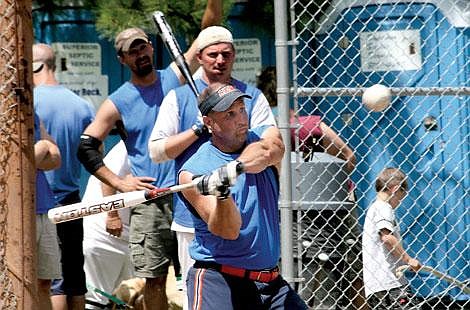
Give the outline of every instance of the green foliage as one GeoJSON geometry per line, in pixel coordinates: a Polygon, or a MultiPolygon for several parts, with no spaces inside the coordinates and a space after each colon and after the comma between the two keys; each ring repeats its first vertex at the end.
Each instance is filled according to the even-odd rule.
{"type": "Polygon", "coordinates": [[[270,0],[252,0],[247,3],[243,13],[243,18],[252,21],[253,27],[258,27],[265,30],[269,32],[274,32],[274,1],[270,0]]]}
{"type": "MultiPolygon", "coordinates": [[[[84,4],[96,14],[96,27],[101,36],[108,39],[113,40],[116,34],[128,27],[139,27],[150,33],[156,33],[156,29],[151,17],[153,12],[157,10],[162,11],[175,34],[183,35],[188,39],[194,38],[200,30],[200,25],[202,17],[206,4],[207,0],[103,0],[89,0],[84,4]]],[[[224,1],[224,21],[227,16],[233,1],[224,1]]]]}

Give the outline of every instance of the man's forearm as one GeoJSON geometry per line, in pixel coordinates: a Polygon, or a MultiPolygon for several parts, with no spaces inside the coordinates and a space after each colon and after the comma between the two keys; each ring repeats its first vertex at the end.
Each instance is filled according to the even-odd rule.
{"type": "MultiPolygon", "coordinates": [[[[171,159],[175,159],[178,156],[199,138],[194,134],[194,131],[190,129],[175,135],[166,138],[159,143],[164,143],[164,151],[166,156],[171,159]]],[[[153,143],[155,142],[150,142],[153,143]]]]}
{"type": "MultiPolygon", "coordinates": [[[[201,29],[207,28],[207,27],[215,25],[220,25],[222,18],[222,0],[208,0],[201,22],[201,29]]],[[[194,41],[188,50],[184,55],[189,67],[191,73],[194,73],[199,67],[199,63],[196,58],[197,50],[196,41],[194,41]]]]}
{"type": "Polygon", "coordinates": [[[101,187],[103,196],[108,196],[116,194],[116,189],[109,185],[104,183],[100,183],[101,187]]]}
{"type": "Polygon", "coordinates": [[[48,140],[39,140],[34,146],[36,164],[36,168],[43,170],[49,170],[58,169],[61,165],[61,158],[58,146],[48,140]]]}
{"type": "MultiPolygon", "coordinates": [[[[182,192],[184,196],[195,209],[203,221],[206,222],[211,233],[225,239],[232,240],[237,238],[239,234],[241,225],[241,215],[232,198],[220,199],[217,198],[213,195],[202,195],[200,191],[195,188],[191,188],[182,192]]],[[[179,184],[185,184],[193,181],[193,175],[187,171],[182,171],[179,176],[179,184]]]]}
{"type": "Polygon", "coordinates": [[[244,172],[251,173],[257,173],[263,171],[267,167],[275,165],[277,166],[281,161],[284,154],[285,148],[283,143],[281,139],[276,136],[277,127],[272,127],[272,131],[276,134],[273,136],[271,135],[256,142],[249,144],[243,151],[238,160],[244,164],[244,172]]]}
{"type": "Polygon", "coordinates": [[[222,0],[208,0],[207,2],[206,9],[204,12],[201,22],[201,29],[204,29],[210,26],[216,25],[220,25],[222,20],[223,14],[222,10],[223,6],[222,4],[222,0]]]}
{"type": "Polygon", "coordinates": [[[207,224],[209,229],[212,233],[221,237],[222,238],[230,240],[235,240],[239,236],[241,225],[241,217],[240,213],[238,209],[234,203],[231,197],[223,200],[217,199],[217,206],[211,210],[208,220],[207,224]]]}
{"type": "MultiPolygon", "coordinates": [[[[108,168],[106,166],[102,166],[97,170],[95,171],[94,176],[97,178],[106,185],[112,188],[116,191],[123,191],[118,187],[120,187],[121,179],[108,168]]],[[[103,191],[103,195],[105,194],[103,191]]]]}

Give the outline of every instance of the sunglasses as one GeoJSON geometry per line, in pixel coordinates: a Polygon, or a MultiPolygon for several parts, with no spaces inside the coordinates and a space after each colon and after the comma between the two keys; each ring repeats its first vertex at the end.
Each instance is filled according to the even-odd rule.
{"type": "Polygon", "coordinates": [[[33,61],[33,73],[39,73],[44,67],[44,63],[41,63],[37,68],[36,65],[35,66],[33,61]]]}
{"type": "Polygon", "coordinates": [[[128,50],[128,52],[126,52],[127,55],[132,56],[137,56],[139,53],[144,51],[150,44],[147,42],[145,43],[139,44],[139,45],[135,47],[128,50]]]}

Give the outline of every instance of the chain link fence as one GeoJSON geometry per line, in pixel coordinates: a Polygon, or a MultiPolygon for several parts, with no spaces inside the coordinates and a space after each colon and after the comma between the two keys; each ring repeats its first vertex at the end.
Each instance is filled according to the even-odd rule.
{"type": "MultiPolygon", "coordinates": [[[[460,286],[430,272],[405,272],[404,276],[416,309],[470,308],[469,281],[470,201],[469,194],[470,176],[469,135],[470,103],[470,2],[465,0],[427,1],[401,1],[343,0],[315,1],[291,0],[288,8],[292,70],[291,129],[293,133],[290,176],[292,180],[291,199],[293,214],[292,228],[294,241],[295,282],[299,292],[313,309],[367,309],[363,280],[363,251],[361,243],[366,212],[376,198],[375,179],[385,167],[397,167],[406,174],[409,188],[406,197],[395,211],[396,219],[401,232],[403,246],[409,254],[427,266],[464,283],[460,286]],[[361,97],[365,89],[375,84],[383,84],[391,90],[391,104],[381,111],[372,111],[362,104],[361,97]],[[347,153],[350,148],[355,157],[347,153]]],[[[397,302],[403,301],[401,295],[396,295],[397,302]]],[[[412,309],[409,304],[403,309],[412,309]]]]}

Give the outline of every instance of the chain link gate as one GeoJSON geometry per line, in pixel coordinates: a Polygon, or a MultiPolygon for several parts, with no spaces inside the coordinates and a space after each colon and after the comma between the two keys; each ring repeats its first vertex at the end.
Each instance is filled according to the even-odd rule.
{"type": "MultiPolygon", "coordinates": [[[[441,309],[470,307],[468,291],[470,272],[469,188],[470,184],[469,128],[470,108],[470,1],[462,0],[431,1],[315,0],[291,0],[289,4],[292,69],[293,118],[290,125],[295,133],[292,143],[291,168],[288,177],[292,177],[291,200],[293,215],[292,228],[294,240],[294,258],[297,290],[313,309],[366,309],[362,277],[362,232],[366,211],[375,198],[375,178],[385,167],[397,167],[406,174],[409,188],[407,196],[395,211],[406,251],[425,265],[465,283],[467,291],[429,272],[405,273],[409,288],[419,308],[441,309]],[[340,137],[354,153],[356,161],[353,172],[349,173],[339,149],[333,157],[325,146],[327,132],[315,133],[319,125],[308,127],[304,117],[318,114],[322,122],[340,137]],[[379,113],[368,110],[361,102],[362,91],[374,84],[383,84],[390,88],[393,95],[391,105],[379,113]],[[302,131],[307,128],[317,141],[304,140],[302,131]],[[307,148],[307,144],[319,146],[323,153],[307,148]]],[[[290,225],[280,212],[282,225],[290,225]]]]}

